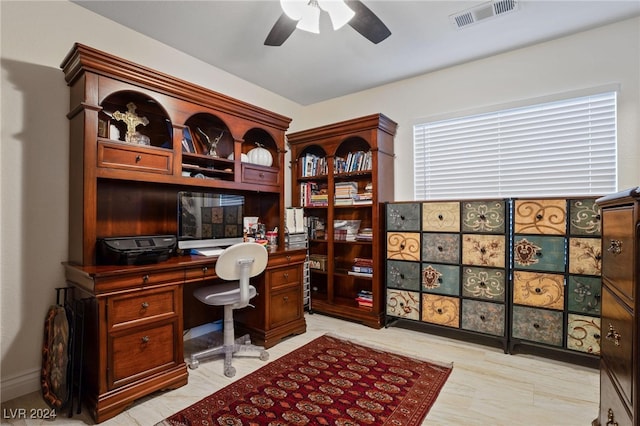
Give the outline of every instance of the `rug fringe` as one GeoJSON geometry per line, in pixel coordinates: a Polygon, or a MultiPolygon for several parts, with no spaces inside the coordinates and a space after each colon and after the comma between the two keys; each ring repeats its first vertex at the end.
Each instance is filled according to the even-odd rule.
{"type": "Polygon", "coordinates": [[[329,332],[324,334],[325,336],[351,343],[371,348],[380,351],[404,356],[415,359],[421,361],[427,362],[435,365],[447,368],[453,369],[454,363],[452,362],[446,363],[448,362],[437,361],[417,355],[410,354],[403,352],[398,352],[394,349],[389,348],[367,342],[360,341],[349,337],[341,336],[333,332],[329,332]]]}

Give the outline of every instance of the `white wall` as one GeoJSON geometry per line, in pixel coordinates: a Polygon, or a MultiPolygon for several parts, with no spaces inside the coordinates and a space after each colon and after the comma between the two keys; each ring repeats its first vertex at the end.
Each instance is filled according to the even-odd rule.
{"type": "Polygon", "coordinates": [[[413,200],[413,172],[412,125],[421,119],[438,117],[505,104],[517,103],[529,99],[551,96],[619,83],[618,114],[618,151],[619,171],[618,184],[620,190],[640,185],[640,17],[589,31],[461,65],[306,107],[303,114],[295,116],[290,131],[295,131],[380,111],[399,123],[395,144],[395,200],[413,200]]]}
{"type": "Polygon", "coordinates": [[[0,149],[0,336],[2,401],[39,389],[39,375],[44,315],[49,305],[54,303],[55,287],[64,285],[64,274],[60,264],[67,256],[68,180],[68,90],[59,65],[75,41],[85,44],[293,118],[291,132],[381,111],[399,123],[396,147],[395,187],[397,200],[412,199],[412,124],[419,119],[615,83],[620,84],[619,129],[620,189],[640,184],[640,155],[638,146],[640,128],[640,18],[534,46],[306,107],[302,107],[94,14],[67,1],[15,2],[0,0],[2,73],[0,149]]]}
{"type": "Polygon", "coordinates": [[[290,117],[299,112],[299,105],[130,30],[67,1],[0,1],[2,72],[0,170],[1,207],[0,212],[0,303],[1,397],[3,401],[39,389],[44,317],[48,307],[55,302],[55,287],[65,286],[62,262],[67,258],[68,206],[68,155],[69,124],[65,115],[69,110],[69,90],[59,67],[74,42],[79,42],[290,117]]]}

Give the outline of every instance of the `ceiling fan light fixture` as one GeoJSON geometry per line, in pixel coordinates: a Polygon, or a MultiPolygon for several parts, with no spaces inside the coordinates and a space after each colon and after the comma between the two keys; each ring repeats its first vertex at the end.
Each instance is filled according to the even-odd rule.
{"type": "Polygon", "coordinates": [[[321,33],[320,32],[319,23],[320,13],[320,9],[311,5],[306,7],[303,13],[296,26],[298,28],[302,30],[317,34],[321,33]]]}
{"type": "Polygon", "coordinates": [[[308,1],[304,0],[280,0],[281,7],[285,14],[290,18],[296,21],[300,20],[308,7],[308,1]]]}
{"type": "Polygon", "coordinates": [[[337,30],[347,24],[353,17],[356,13],[342,0],[317,0],[319,7],[328,13],[334,30],[337,30]]]}

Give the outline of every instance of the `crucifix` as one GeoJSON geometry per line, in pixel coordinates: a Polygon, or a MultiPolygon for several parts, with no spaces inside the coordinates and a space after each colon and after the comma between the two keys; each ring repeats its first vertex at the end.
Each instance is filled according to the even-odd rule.
{"type": "Polygon", "coordinates": [[[145,117],[139,117],[135,112],[137,106],[132,102],[128,102],[127,107],[128,111],[124,113],[117,111],[113,113],[113,118],[119,121],[123,121],[127,127],[127,131],[125,137],[125,142],[132,142],[137,139],[135,137],[136,131],[136,127],[141,124],[146,126],[150,121],[145,117]]]}

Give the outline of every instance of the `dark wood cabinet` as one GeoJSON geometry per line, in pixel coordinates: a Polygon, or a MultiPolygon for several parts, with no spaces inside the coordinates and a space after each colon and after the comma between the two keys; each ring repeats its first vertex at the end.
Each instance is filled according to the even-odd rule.
{"type": "Polygon", "coordinates": [[[288,134],[292,163],[292,202],[294,206],[303,207],[308,221],[322,224],[322,229],[312,229],[309,241],[309,258],[318,259],[321,267],[310,269],[311,310],[355,321],[377,328],[382,327],[384,312],[384,220],[383,203],[394,200],[394,140],[397,124],[382,114],[374,114],[316,128],[288,134]],[[367,272],[358,272],[353,266],[361,260],[367,272]]]}
{"type": "Polygon", "coordinates": [[[597,425],[612,425],[625,426],[638,425],[640,421],[640,380],[639,359],[640,355],[639,338],[640,322],[638,314],[640,307],[638,296],[640,269],[640,187],[599,198],[597,202],[602,209],[602,251],[603,255],[602,270],[602,335],[600,366],[600,405],[599,416],[592,424],[597,425]]]}
{"type": "MultiPolygon", "coordinates": [[[[117,414],[137,399],[158,390],[178,387],[187,383],[188,374],[183,356],[183,329],[218,319],[190,295],[193,288],[215,278],[215,262],[208,258],[180,254],[160,263],[138,266],[98,265],[97,239],[107,237],[177,234],[178,192],[183,191],[201,191],[244,196],[244,216],[258,216],[268,229],[279,228],[279,241],[284,241],[284,177],[285,133],[292,119],[80,44],[75,44],[61,65],[70,93],[70,106],[67,116],[70,123],[69,261],[65,263],[67,280],[79,289],[76,296],[86,301],[83,379],[83,396],[96,421],[100,422],[117,414]]],[[[271,347],[288,334],[304,332],[302,267],[306,252],[280,248],[271,251],[267,272],[254,281],[261,289],[256,309],[238,318],[256,339],[271,347]]]]}

